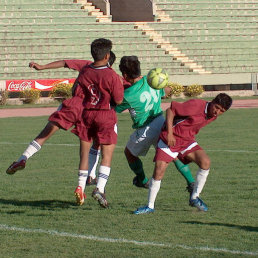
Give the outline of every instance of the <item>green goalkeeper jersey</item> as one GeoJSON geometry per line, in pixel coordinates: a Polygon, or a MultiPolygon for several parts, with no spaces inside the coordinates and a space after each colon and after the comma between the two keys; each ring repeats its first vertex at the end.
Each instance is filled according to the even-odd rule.
{"type": "Polygon", "coordinates": [[[148,85],[146,75],[143,78],[128,88],[124,92],[124,98],[122,104],[116,106],[116,112],[120,113],[127,109],[129,110],[133,123],[132,127],[136,129],[147,125],[156,117],[162,114],[163,112],[161,108],[161,97],[165,95],[164,90],[157,90],[153,89],[148,85]]]}

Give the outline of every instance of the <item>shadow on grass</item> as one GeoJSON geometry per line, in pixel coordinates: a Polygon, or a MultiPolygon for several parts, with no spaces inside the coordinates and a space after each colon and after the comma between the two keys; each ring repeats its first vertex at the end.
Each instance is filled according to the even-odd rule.
{"type": "Polygon", "coordinates": [[[235,228],[247,231],[256,232],[258,232],[258,227],[248,226],[237,225],[233,224],[226,223],[210,222],[212,223],[207,222],[191,221],[186,221],[188,222],[183,222],[181,223],[190,224],[194,224],[205,225],[218,226],[222,226],[231,228],[235,228]]]}
{"type": "Polygon", "coordinates": [[[58,200],[44,200],[32,201],[28,201],[12,200],[0,199],[0,204],[4,204],[18,206],[24,206],[37,207],[43,209],[53,209],[53,210],[57,208],[68,208],[72,207],[77,206],[75,202],[71,202],[58,200]]]}

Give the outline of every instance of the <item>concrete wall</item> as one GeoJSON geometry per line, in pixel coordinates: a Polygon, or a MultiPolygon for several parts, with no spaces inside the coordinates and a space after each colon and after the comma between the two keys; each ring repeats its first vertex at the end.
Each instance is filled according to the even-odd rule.
{"type": "Polygon", "coordinates": [[[154,20],[153,11],[152,1],[150,0],[109,0],[110,4],[110,9],[113,21],[152,21],[154,20]]]}
{"type": "Polygon", "coordinates": [[[185,86],[193,84],[210,85],[217,85],[238,84],[251,84],[252,82],[252,77],[251,73],[239,73],[237,74],[213,74],[193,75],[171,75],[169,76],[169,80],[173,82],[177,82],[185,86]]]}

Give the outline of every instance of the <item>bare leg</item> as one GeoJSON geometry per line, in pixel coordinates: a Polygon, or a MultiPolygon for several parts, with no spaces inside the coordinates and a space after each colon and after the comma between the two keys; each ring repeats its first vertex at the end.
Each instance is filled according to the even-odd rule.
{"type": "Polygon", "coordinates": [[[42,130],[38,136],[34,139],[38,144],[42,146],[45,142],[46,141],[57,131],[60,129],[59,125],[55,123],[50,121],[50,123],[49,121],[43,130],[42,130]]]}

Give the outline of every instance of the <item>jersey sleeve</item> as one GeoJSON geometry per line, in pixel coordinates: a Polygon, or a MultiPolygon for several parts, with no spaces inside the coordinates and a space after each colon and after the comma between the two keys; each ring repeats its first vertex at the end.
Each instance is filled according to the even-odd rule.
{"type": "Polygon", "coordinates": [[[163,97],[166,95],[165,92],[164,88],[163,90],[162,88],[160,91],[160,96],[163,97]]]}
{"type": "Polygon", "coordinates": [[[84,66],[88,65],[92,63],[92,61],[88,60],[65,60],[65,64],[67,68],[75,70],[80,72],[84,66]]]}
{"type": "Polygon", "coordinates": [[[199,114],[200,112],[204,112],[203,109],[203,104],[205,105],[202,100],[197,100],[193,99],[185,102],[179,103],[181,102],[172,101],[171,104],[170,109],[173,111],[176,116],[190,116],[199,114]]]}

